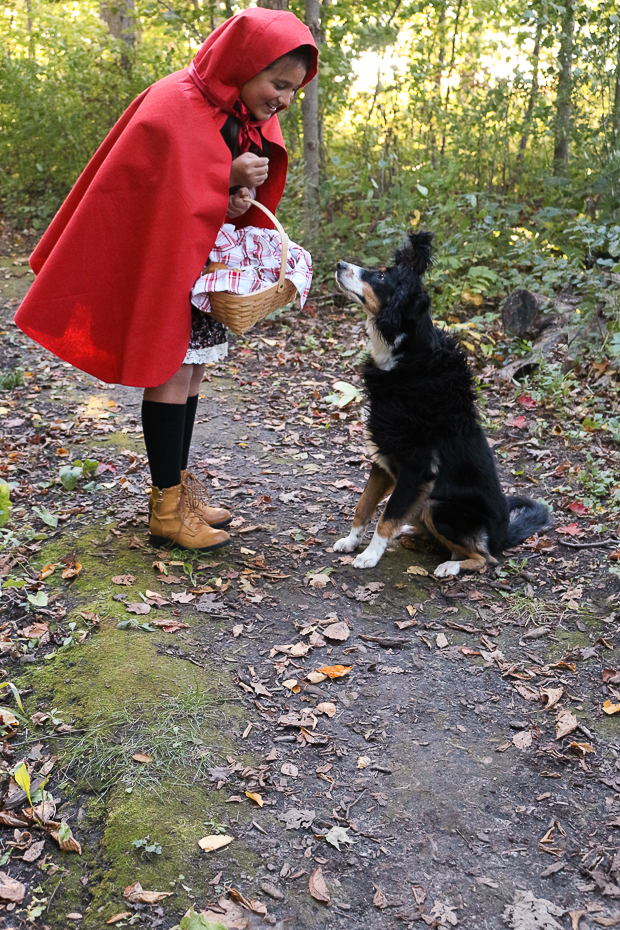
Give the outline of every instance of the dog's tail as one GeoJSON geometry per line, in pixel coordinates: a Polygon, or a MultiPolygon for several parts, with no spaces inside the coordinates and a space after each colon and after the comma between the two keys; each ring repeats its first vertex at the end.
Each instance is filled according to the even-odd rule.
{"type": "Polygon", "coordinates": [[[517,545],[535,533],[548,527],[550,520],[549,510],[546,504],[534,501],[529,498],[516,496],[508,496],[507,501],[510,512],[510,521],[508,526],[504,548],[510,548],[517,545]]]}
{"type": "Polygon", "coordinates": [[[431,246],[433,238],[433,233],[425,231],[417,233],[410,233],[408,236],[409,242],[402,248],[396,251],[395,256],[395,264],[400,265],[405,264],[410,265],[418,275],[423,275],[427,268],[432,263],[431,250],[431,246]]]}

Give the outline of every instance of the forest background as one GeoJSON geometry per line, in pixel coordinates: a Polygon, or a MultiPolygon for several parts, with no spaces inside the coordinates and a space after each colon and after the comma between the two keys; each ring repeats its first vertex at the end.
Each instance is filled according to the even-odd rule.
{"type": "MultiPolygon", "coordinates": [[[[280,119],[292,162],[280,216],[292,237],[313,248],[318,284],[328,281],[335,258],[349,257],[366,264],[384,262],[406,229],[426,227],[436,232],[437,260],[432,279],[436,314],[453,321],[496,313],[502,296],[521,286],[549,296],[568,288],[580,298],[575,312],[586,322],[605,308],[602,348],[608,356],[620,356],[620,310],[617,295],[620,267],[620,18],[614,0],[536,0],[530,3],[489,0],[295,0],[263,0],[263,5],[289,8],[309,24],[321,45],[320,77],[280,119]]],[[[0,21],[0,208],[12,229],[42,232],[93,152],[131,100],[148,84],[186,65],[209,32],[246,3],[187,0],[68,0],[6,0],[0,21]]]]}

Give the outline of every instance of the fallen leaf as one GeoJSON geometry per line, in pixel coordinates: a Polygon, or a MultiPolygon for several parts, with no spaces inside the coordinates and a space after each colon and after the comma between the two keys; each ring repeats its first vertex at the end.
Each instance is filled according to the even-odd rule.
{"type": "Polygon", "coordinates": [[[584,742],[580,742],[572,741],[567,747],[569,751],[572,751],[579,755],[583,757],[588,753],[595,753],[596,751],[594,747],[589,744],[584,742]]]}
{"type": "Polygon", "coordinates": [[[536,407],[536,402],[529,394],[524,394],[517,398],[517,402],[521,405],[528,409],[532,409],[536,407]]]}
{"type": "Polygon", "coordinates": [[[317,684],[323,682],[327,677],[327,675],[321,672],[314,671],[307,674],[306,680],[313,684],[317,684]]]}
{"type": "Polygon", "coordinates": [[[316,815],[315,811],[292,808],[278,815],[278,819],[286,824],[286,829],[294,829],[307,828],[311,826],[314,820],[316,815]]]}
{"type": "Polygon", "coordinates": [[[137,752],[131,757],[134,761],[145,764],[153,761],[152,757],[144,753],[137,752]]]}
{"type": "Polygon", "coordinates": [[[44,850],[45,840],[40,841],[32,844],[24,853],[22,857],[23,861],[30,863],[36,861],[44,850]]]}
{"type": "Polygon", "coordinates": [[[156,904],[173,894],[173,892],[159,892],[155,891],[151,892],[144,890],[139,882],[136,882],[124,889],[123,895],[131,904],[142,904],[151,905],[156,904]]]}
{"type": "Polygon", "coordinates": [[[150,613],[151,609],[150,605],[143,602],[139,602],[135,603],[131,603],[124,605],[127,612],[136,614],[141,615],[150,613]]]}
{"type": "Polygon", "coordinates": [[[233,841],[233,837],[223,834],[217,835],[210,835],[199,840],[199,845],[204,851],[209,852],[215,851],[228,845],[233,841]]]}
{"type": "Polygon", "coordinates": [[[582,503],[577,501],[572,503],[568,506],[569,510],[580,515],[584,515],[588,513],[588,508],[582,503]]]}
{"type": "Polygon", "coordinates": [[[336,825],[329,830],[325,837],[326,842],[335,847],[340,852],[340,843],[344,843],[354,845],[353,839],[349,836],[346,828],[336,825]]]}
{"type": "MultiPolygon", "coordinates": [[[[436,900],[429,915],[432,917],[443,926],[447,924],[454,926],[458,925],[458,919],[455,913],[455,908],[436,900]]],[[[527,930],[527,928],[523,926],[522,930],[527,930]]]]}
{"type": "Polygon", "coordinates": [[[505,908],[503,915],[504,920],[512,930],[562,930],[562,925],[555,920],[554,916],[563,916],[565,911],[551,902],[543,898],[536,898],[531,891],[516,890],[514,894],[513,903],[505,908]]]}
{"type": "MultiPolygon", "coordinates": [[[[567,710],[562,710],[558,715],[556,722],[556,740],[560,739],[567,735],[577,728],[578,724],[577,717],[567,710]]],[[[618,709],[620,710],[620,705],[618,709]]]]}
{"type": "Polygon", "coordinates": [[[123,575],[118,575],[111,578],[112,583],[117,585],[126,586],[131,586],[135,582],[136,578],[135,576],[128,574],[123,575]]]}
{"type": "Polygon", "coordinates": [[[21,903],[24,898],[26,890],[26,886],[17,880],[12,878],[4,872],[0,871],[0,899],[6,901],[21,903]]]}
{"type": "Polygon", "coordinates": [[[555,706],[558,703],[564,692],[564,687],[556,688],[552,688],[541,688],[540,693],[546,708],[548,710],[555,706]]]}
{"type": "Polygon", "coordinates": [[[407,575],[408,574],[420,576],[428,576],[429,572],[421,566],[414,565],[410,565],[406,570],[407,575]]]}
{"type": "Polygon", "coordinates": [[[312,872],[309,881],[309,890],[312,897],[321,902],[328,904],[330,903],[330,899],[329,892],[322,874],[322,869],[319,867],[312,872]]]}
{"type": "Polygon", "coordinates": [[[331,640],[342,642],[347,640],[350,635],[350,631],[346,622],[341,621],[329,625],[322,630],[323,636],[331,640]]]}
{"type": "Polygon", "coordinates": [[[233,626],[233,637],[237,638],[243,632],[244,626],[243,624],[237,624],[233,626]]]}
{"type": "Polygon", "coordinates": [[[620,704],[612,704],[610,700],[606,699],[603,705],[603,710],[605,714],[610,715],[620,712],[620,704]]]}
{"type": "Polygon", "coordinates": [[[511,427],[515,427],[519,429],[524,429],[527,425],[527,420],[525,416],[521,415],[514,418],[506,419],[505,425],[511,427]]]}
{"type": "Polygon", "coordinates": [[[331,679],[339,678],[344,676],[352,670],[353,666],[334,665],[336,666],[326,666],[318,670],[318,672],[325,675],[331,679]]]}
{"type": "Polygon", "coordinates": [[[113,924],[131,917],[133,913],[129,912],[120,912],[107,920],[105,924],[109,925],[113,924]]]}
{"type": "Polygon", "coordinates": [[[248,798],[255,802],[258,806],[262,808],[264,804],[263,798],[256,792],[246,791],[245,794],[248,798]]]}
{"type": "Polygon", "coordinates": [[[22,634],[26,639],[40,639],[46,632],[47,634],[49,628],[47,623],[34,623],[23,629],[22,634]]]}
{"type": "Polygon", "coordinates": [[[80,562],[76,562],[68,567],[62,572],[62,579],[69,579],[77,576],[81,571],[83,566],[80,562]]]}
{"type": "Polygon", "coordinates": [[[330,583],[330,579],[328,574],[320,573],[315,574],[309,574],[307,584],[318,589],[326,587],[330,583]]]}
{"type": "Polygon", "coordinates": [[[166,633],[174,633],[180,630],[189,628],[189,625],[180,621],[172,620],[149,620],[151,625],[161,629],[166,633]]]}
{"type": "Polygon", "coordinates": [[[360,756],[357,761],[357,768],[362,769],[366,768],[371,762],[370,757],[366,756],[360,756]]]}
{"type": "Polygon", "coordinates": [[[5,735],[10,737],[17,732],[19,725],[19,721],[12,712],[4,708],[0,708],[0,727],[6,727],[8,731],[5,735]]]}
{"type": "Polygon", "coordinates": [[[41,569],[38,580],[43,580],[51,575],[57,566],[54,564],[47,564],[41,569]]]}
{"type": "Polygon", "coordinates": [[[436,646],[440,649],[444,648],[448,646],[448,642],[447,638],[444,633],[440,632],[436,638],[436,646]]]}
{"type": "Polygon", "coordinates": [[[573,536],[576,537],[583,537],[586,533],[575,523],[571,523],[566,526],[556,528],[556,532],[560,534],[573,536]]]}
{"type": "Polygon", "coordinates": [[[299,773],[298,767],[292,763],[288,762],[284,762],[281,768],[280,772],[286,776],[294,777],[294,778],[298,777],[299,773]]]}
{"type": "Polygon", "coordinates": [[[320,713],[324,714],[331,718],[335,715],[337,710],[336,705],[330,702],[322,702],[317,705],[316,710],[320,713]]]}
{"type": "Polygon", "coordinates": [[[375,893],[373,897],[373,906],[374,906],[380,909],[387,907],[388,901],[383,891],[379,886],[375,886],[375,893]]]}
{"type": "Polygon", "coordinates": [[[528,730],[526,731],[522,731],[515,734],[512,741],[516,748],[523,750],[530,747],[532,743],[532,733],[528,730]]]}

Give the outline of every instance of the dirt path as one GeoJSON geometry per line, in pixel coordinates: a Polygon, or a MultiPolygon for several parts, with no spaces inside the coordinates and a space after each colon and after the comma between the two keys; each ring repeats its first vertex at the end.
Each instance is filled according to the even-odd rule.
{"type": "MultiPolygon", "coordinates": [[[[4,829],[2,869],[25,888],[24,899],[0,912],[0,926],[103,927],[107,924],[173,928],[192,904],[229,927],[374,928],[421,926],[592,928],[620,923],[618,717],[602,712],[605,699],[616,705],[617,576],[609,573],[615,514],[610,480],[595,512],[577,479],[593,452],[614,470],[616,449],[604,433],[581,443],[540,399],[537,412],[483,372],[485,413],[508,487],[526,486],[555,503],[554,530],[511,554],[497,572],[438,583],[431,575],[442,554],[393,545],[375,569],[359,573],[331,545],[346,529],[368,469],[361,444],[358,401],[339,407],[328,399],[338,379],[357,386],[355,368],[364,340],[358,315],[324,303],[304,314],[262,325],[236,344],[227,363],[209,369],[199,412],[191,466],[236,517],[232,546],[205,558],[152,550],[147,543],[145,514],[147,477],[139,426],[139,391],[102,385],[57,361],[21,336],[9,321],[28,280],[12,256],[5,277],[0,372],[23,368],[26,382],[0,394],[1,479],[11,481],[13,508],[0,551],[2,663],[6,677],[22,690],[23,716],[11,696],[3,706],[19,715],[19,730],[2,748],[5,774],[24,761],[32,779],[47,769],[58,814],[82,845],[82,856],[65,852],[35,824],[30,840],[4,829]],[[68,492],[58,482],[59,468],[78,460],[99,463],[68,492]],[[137,880],[145,890],[173,893],[152,906],[122,893],[137,880]],[[233,837],[226,847],[206,853],[197,844],[203,837],[233,837]],[[26,852],[43,838],[46,844],[31,863],[26,852]],[[341,678],[312,674],[340,666],[341,678]],[[569,548],[564,543],[594,543],[602,548],[569,548]]],[[[27,803],[6,775],[5,808],[27,803]]]]}

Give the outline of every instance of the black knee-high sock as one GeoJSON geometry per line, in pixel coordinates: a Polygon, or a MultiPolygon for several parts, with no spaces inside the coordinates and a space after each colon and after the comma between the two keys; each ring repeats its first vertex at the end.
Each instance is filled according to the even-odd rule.
{"type": "Polygon", "coordinates": [[[183,450],[186,404],[172,404],[149,401],[142,401],[142,419],[144,438],[153,485],[160,489],[176,486],[181,482],[181,465],[183,450]]]}
{"type": "Polygon", "coordinates": [[[181,465],[182,470],[187,469],[188,459],[196,413],[198,401],[198,394],[188,397],[185,409],[185,422],[183,438],[183,445],[181,465]]]}

